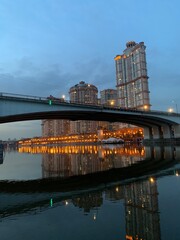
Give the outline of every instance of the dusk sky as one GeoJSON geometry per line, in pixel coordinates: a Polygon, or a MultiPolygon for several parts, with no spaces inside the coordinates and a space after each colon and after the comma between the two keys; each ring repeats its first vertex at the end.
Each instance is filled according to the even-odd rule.
{"type": "MultiPolygon", "coordinates": [[[[0,74],[1,92],[47,97],[51,94],[59,98],[64,94],[68,100],[68,92],[70,87],[82,81],[92,84],[98,87],[99,92],[104,89],[116,87],[115,65],[114,58],[117,54],[121,54],[125,48],[127,41],[144,42],[146,46],[146,54],[149,80],[150,98],[152,109],[167,111],[169,107],[176,109],[177,105],[180,111],[180,62],[179,58],[180,54],[180,33],[179,29],[180,17],[179,11],[180,7],[180,0],[135,0],[33,0],[0,0],[0,74]]],[[[40,121],[29,121],[27,122],[10,123],[0,125],[1,139],[41,136],[41,131],[40,121]]]]}

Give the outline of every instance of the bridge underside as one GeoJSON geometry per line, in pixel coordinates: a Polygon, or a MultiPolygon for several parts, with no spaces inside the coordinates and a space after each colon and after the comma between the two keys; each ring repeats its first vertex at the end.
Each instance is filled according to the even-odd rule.
{"type": "Polygon", "coordinates": [[[168,120],[158,121],[158,117],[153,117],[149,118],[148,116],[143,116],[141,117],[137,115],[131,114],[126,115],[124,114],[103,112],[91,111],[76,111],[78,110],[73,111],[67,110],[69,111],[52,111],[38,112],[22,114],[12,115],[0,117],[0,123],[14,122],[21,121],[33,120],[54,119],[67,119],[72,121],[81,120],[103,121],[112,122],[119,122],[131,124],[144,128],[144,140],[170,139],[175,138],[180,138],[180,125],[168,120]]]}

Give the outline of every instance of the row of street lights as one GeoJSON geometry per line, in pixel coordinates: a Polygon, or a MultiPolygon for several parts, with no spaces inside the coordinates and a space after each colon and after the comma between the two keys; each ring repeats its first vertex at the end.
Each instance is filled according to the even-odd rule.
{"type": "MultiPolygon", "coordinates": [[[[175,104],[176,112],[177,114],[178,112],[178,104],[173,100],[172,99],[172,103],[175,104]]],[[[171,106],[169,109],[168,107],[168,112],[171,113],[175,112],[174,111],[174,110],[171,106]]],[[[111,100],[110,103],[111,106],[115,105],[115,104],[114,100],[111,100]]],[[[148,108],[148,106],[146,105],[144,105],[144,110],[147,110],[148,108]]],[[[62,97],[65,101],[65,95],[62,95],[62,97]]]]}

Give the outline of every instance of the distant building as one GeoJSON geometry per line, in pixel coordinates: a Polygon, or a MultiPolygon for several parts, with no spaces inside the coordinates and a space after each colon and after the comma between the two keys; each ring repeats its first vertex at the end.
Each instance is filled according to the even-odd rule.
{"type": "MultiPolygon", "coordinates": [[[[111,107],[116,107],[117,105],[117,90],[115,89],[107,89],[100,91],[100,104],[111,107]]],[[[100,125],[101,129],[113,131],[114,130],[116,130],[120,128],[122,124],[120,123],[101,122],[99,122],[99,127],[100,125]]]]}
{"type": "Polygon", "coordinates": [[[100,100],[101,104],[103,104],[109,106],[116,106],[117,104],[117,90],[113,89],[107,89],[100,91],[100,100]]]}
{"type": "MultiPolygon", "coordinates": [[[[69,120],[59,119],[44,119],[46,120],[42,120],[42,125],[41,123],[42,129],[42,136],[45,137],[57,136],[69,134],[70,128],[70,122],[69,120]]],[[[51,100],[55,99],[57,102],[58,100],[62,102],[65,100],[62,98],[54,98],[54,97],[50,95],[49,100],[51,100]]]]}
{"type": "MultiPolygon", "coordinates": [[[[98,89],[94,85],[85,83],[86,82],[82,81],[70,88],[69,93],[71,103],[72,102],[76,103],[91,104],[95,105],[98,104],[98,89]]],[[[98,123],[95,121],[89,121],[80,120],[76,121],[71,121],[70,124],[70,133],[73,134],[79,134],[96,132],[98,123]]]]}
{"type": "Polygon", "coordinates": [[[69,91],[70,100],[71,102],[87,104],[97,104],[98,102],[98,91],[97,87],[91,84],[88,84],[83,81],[82,81],[77,84],[71,87],[69,91]]]}
{"type": "Polygon", "coordinates": [[[49,119],[44,119],[46,120],[42,120],[42,135],[43,137],[58,136],[69,134],[70,128],[70,121],[68,120],[63,120],[57,119],[53,120],[49,119]]]}
{"type": "Polygon", "coordinates": [[[122,55],[118,55],[114,58],[116,66],[116,78],[117,96],[118,106],[125,108],[144,109],[150,109],[149,89],[148,84],[147,68],[146,61],[146,55],[144,42],[137,43],[132,41],[126,43],[126,49],[124,50],[122,55]]]}

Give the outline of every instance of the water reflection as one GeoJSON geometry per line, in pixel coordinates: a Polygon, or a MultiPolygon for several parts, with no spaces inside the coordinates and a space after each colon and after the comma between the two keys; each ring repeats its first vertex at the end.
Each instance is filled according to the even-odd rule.
{"type": "Polygon", "coordinates": [[[149,180],[131,183],[125,186],[124,189],[125,208],[126,216],[126,227],[127,239],[144,239],[157,240],[161,239],[160,234],[160,221],[158,203],[158,195],[157,184],[156,180],[149,180]]]}
{"type": "Polygon", "coordinates": [[[139,163],[142,163],[142,165],[147,166],[148,160],[150,166],[153,160],[154,168],[162,166],[165,164],[174,164],[174,161],[178,161],[180,158],[180,152],[178,146],[146,146],[146,147],[139,145],[125,145],[127,146],[119,145],[74,145],[72,146],[43,146],[21,147],[17,150],[21,153],[42,154],[42,178],[59,177],[65,177],[85,175],[94,173],[107,171],[111,169],[117,169],[126,168],[129,166],[135,166],[139,163]]]}
{"type": "Polygon", "coordinates": [[[114,168],[121,168],[137,162],[143,160],[144,152],[144,147],[136,147],[110,146],[112,147],[106,146],[62,146],[60,147],[55,147],[45,149],[49,153],[42,154],[43,177],[55,177],[59,176],[64,177],[78,175],[84,175],[97,172],[104,171],[114,168]]]}
{"type": "MultiPolygon", "coordinates": [[[[99,216],[104,210],[105,202],[120,204],[123,201],[124,209],[125,235],[120,237],[129,240],[134,239],[161,240],[160,214],[159,205],[158,179],[164,176],[173,175],[178,177],[180,172],[180,147],[174,146],[150,146],[146,147],[142,146],[114,146],[110,148],[106,146],[56,146],[46,147],[19,148],[19,152],[42,154],[42,174],[45,179],[52,177],[60,177],[63,179],[76,175],[85,176],[91,174],[91,181],[95,173],[99,172],[98,177],[103,179],[100,186],[97,181],[93,187],[88,185],[82,189],[81,187],[76,188],[71,191],[67,189],[56,191],[51,191],[39,189],[39,191],[27,190],[26,186],[19,191],[4,190],[0,196],[0,215],[1,219],[17,215],[36,215],[52,208],[66,207],[70,206],[82,212],[82,218],[86,215],[90,215],[92,221],[97,222],[99,216]],[[108,180],[106,174],[104,179],[100,173],[108,172],[108,180]],[[109,170],[119,170],[111,175],[110,176],[109,170]]],[[[109,217],[113,219],[115,213],[113,211],[109,217]]],[[[119,212],[119,217],[123,214],[119,212]]],[[[119,219],[114,220],[119,222],[119,219]]]]}
{"type": "MultiPolygon", "coordinates": [[[[91,215],[92,222],[98,220],[98,215],[103,209],[104,200],[111,202],[120,203],[120,200],[124,202],[125,219],[126,239],[136,239],[159,240],[161,239],[160,221],[160,217],[158,203],[158,197],[157,180],[155,177],[154,180],[145,179],[123,185],[116,185],[107,189],[90,191],[85,193],[67,193],[61,196],[61,193],[46,194],[44,193],[31,193],[27,194],[23,193],[15,194],[5,193],[1,193],[0,212],[1,219],[16,215],[28,214],[32,215],[36,215],[53,207],[61,207],[70,205],[81,210],[84,215],[91,215]]],[[[172,170],[169,174],[173,174],[172,170]]],[[[113,219],[113,211],[111,216],[113,219]]]]}

